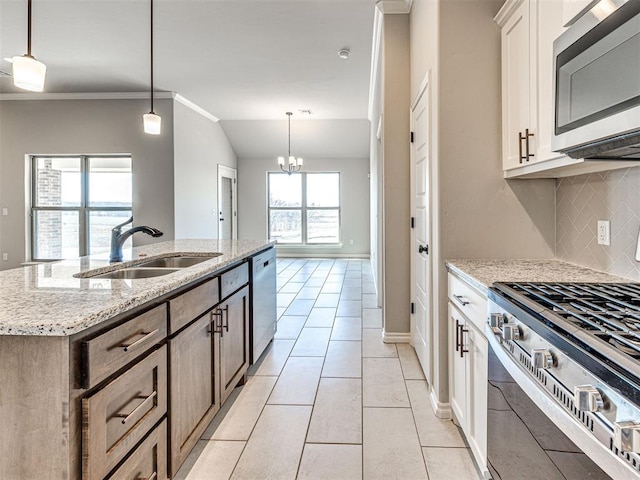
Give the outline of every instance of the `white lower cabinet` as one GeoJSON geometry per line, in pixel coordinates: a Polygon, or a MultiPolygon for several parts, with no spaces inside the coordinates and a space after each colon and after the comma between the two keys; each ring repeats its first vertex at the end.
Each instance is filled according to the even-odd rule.
{"type": "Polygon", "coordinates": [[[464,433],[476,461],[485,478],[488,478],[487,461],[487,415],[488,343],[483,331],[486,315],[486,298],[467,284],[449,274],[449,303],[448,307],[449,333],[450,402],[454,416],[464,433]],[[465,294],[457,293],[461,291],[465,294]]]}

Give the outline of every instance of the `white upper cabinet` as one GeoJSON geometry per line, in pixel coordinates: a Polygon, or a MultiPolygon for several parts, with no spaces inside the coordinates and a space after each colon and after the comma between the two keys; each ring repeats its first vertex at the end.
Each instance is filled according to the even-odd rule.
{"type": "Polygon", "coordinates": [[[579,18],[594,6],[600,0],[562,0],[562,9],[563,7],[562,15],[563,25],[567,27],[574,23],[579,18]]]}
{"type": "Polygon", "coordinates": [[[494,19],[501,29],[502,97],[502,157],[504,178],[554,178],[634,166],[637,162],[623,161],[574,159],[551,150],[551,144],[555,119],[554,104],[554,67],[553,42],[564,30],[565,18],[574,21],[589,8],[593,0],[507,0],[494,19]]]}
{"type": "Polygon", "coordinates": [[[507,178],[522,176],[556,167],[558,163],[574,162],[562,154],[550,151],[553,123],[553,41],[562,31],[562,2],[555,0],[508,0],[494,19],[501,28],[502,64],[503,169],[507,178]]]}

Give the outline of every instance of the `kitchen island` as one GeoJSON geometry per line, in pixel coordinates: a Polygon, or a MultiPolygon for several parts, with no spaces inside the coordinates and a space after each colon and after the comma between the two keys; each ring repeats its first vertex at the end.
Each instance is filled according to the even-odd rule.
{"type": "Polygon", "coordinates": [[[110,265],[106,255],[31,266],[0,272],[0,425],[0,479],[37,479],[126,478],[166,477],[175,472],[232,389],[245,378],[249,355],[249,258],[272,247],[274,242],[246,240],[179,240],[138,247],[125,252],[125,262],[110,265]],[[181,256],[207,257],[199,263],[150,278],[118,280],[98,277],[105,273],[162,258],[181,256]]]}

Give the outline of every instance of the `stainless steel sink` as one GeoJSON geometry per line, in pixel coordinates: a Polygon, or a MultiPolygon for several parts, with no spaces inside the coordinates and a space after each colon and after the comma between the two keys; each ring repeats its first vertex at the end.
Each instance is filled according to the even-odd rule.
{"type": "Polygon", "coordinates": [[[216,253],[200,256],[172,256],[159,258],[138,264],[136,267],[149,267],[172,268],[184,268],[189,267],[216,257],[222,255],[222,253],[216,253]]]}
{"type": "Polygon", "coordinates": [[[170,274],[179,270],[176,268],[147,268],[137,266],[139,267],[133,267],[120,269],[105,273],[91,276],[90,278],[99,279],[142,279],[155,277],[170,274]]]}

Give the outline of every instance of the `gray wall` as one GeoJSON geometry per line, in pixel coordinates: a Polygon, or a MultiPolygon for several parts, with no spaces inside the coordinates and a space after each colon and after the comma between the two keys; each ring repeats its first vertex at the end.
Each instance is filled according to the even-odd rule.
{"type": "Polygon", "coordinates": [[[218,238],[217,189],[217,168],[219,164],[236,168],[236,156],[221,126],[178,102],[174,103],[174,166],[175,188],[175,238],[218,238]]]}
{"type": "Polygon", "coordinates": [[[132,155],[133,171],[133,199],[135,223],[151,225],[163,231],[165,235],[158,240],[142,234],[134,236],[135,244],[174,239],[173,178],[173,100],[163,99],[156,100],[155,110],[163,118],[163,133],[159,136],[144,134],[142,126],[142,114],[149,112],[148,100],[111,100],[0,100],[0,172],[0,206],[9,208],[9,216],[1,216],[0,251],[8,253],[9,261],[0,263],[0,269],[17,267],[25,260],[26,242],[26,185],[28,181],[27,154],[95,154],[126,153],[132,155]]]}
{"type": "Polygon", "coordinates": [[[441,402],[448,402],[447,327],[447,274],[443,263],[449,258],[553,258],[555,253],[555,180],[504,181],[502,174],[500,143],[501,129],[500,31],[492,19],[502,4],[501,0],[414,0],[411,15],[411,98],[414,98],[427,71],[432,73],[432,142],[434,209],[433,225],[434,245],[433,265],[434,303],[435,361],[434,391],[441,402]]]}
{"type": "Polygon", "coordinates": [[[558,179],[556,195],[557,203],[557,258],[566,261],[640,281],[640,263],[634,260],[640,227],[640,167],[625,169],[558,179]],[[596,232],[598,220],[610,220],[611,246],[597,245],[596,232]]]}
{"type": "MultiPolygon", "coordinates": [[[[278,254],[297,255],[324,255],[328,256],[369,255],[369,181],[368,177],[369,159],[305,159],[304,172],[340,172],[341,220],[341,235],[342,247],[304,247],[278,246],[278,254]],[[354,245],[349,245],[349,239],[354,239],[354,245]]],[[[250,159],[240,158],[238,162],[238,238],[261,239],[267,238],[267,172],[279,171],[275,158],[263,159],[250,159]]]]}
{"type": "Polygon", "coordinates": [[[383,306],[384,334],[397,333],[408,333],[410,329],[410,231],[409,227],[410,209],[410,144],[407,137],[410,130],[409,118],[410,93],[409,89],[410,69],[409,44],[409,15],[384,15],[382,39],[382,160],[381,164],[382,182],[382,215],[383,241],[382,257],[384,281],[383,286],[383,306]]]}

